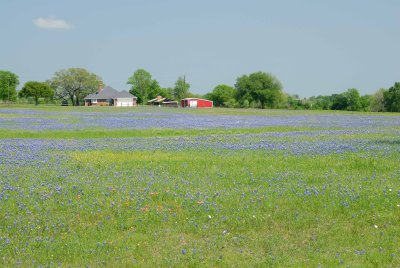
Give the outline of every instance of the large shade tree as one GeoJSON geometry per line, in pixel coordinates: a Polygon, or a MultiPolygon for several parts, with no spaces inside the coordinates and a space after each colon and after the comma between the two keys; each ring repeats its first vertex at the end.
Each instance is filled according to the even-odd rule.
{"type": "Polygon", "coordinates": [[[282,86],[279,80],[271,74],[259,71],[261,72],[256,72],[249,75],[244,75],[238,78],[235,86],[238,92],[238,98],[240,102],[245,100],[252,101],[257,101],[261,104],[261,108],[277,108],[284,102],[285,96],[282,89],[282,86]]]}
{"type": "Polygon", "coordinates": [[[8,101],[6,102],[15,101],[16,99],[17,94],[16,92],[16,88],[19,84],[19,80],[17,75],[9,71],[4,71],[0,70],[0,98],[3,102],[8,101]]]}
{"type": "Polygon", "coordinates": [[[152,75],[147,71],[143,69],[137,69],[133,74],[133,75],[128,78],[127,84],[133,85],[130,90],[130,93],[136,96],[138,103],[142,103],[146,104],[148,100],[157,96],[160,92],[160,88],[159,84],[156,80],[152,79],[152,75]]]}
{"type": "Polygon", "coordinates": [[[91,73],[85,69],[81,68],[71,68],[65,69],[55,73],[52,79],[48,81],[49,85],[56,90],[56,96],[63,100],[70,100],[74,106],[78,106],[82,103],[84,98],[89,94],[96,92],[103,84],[103,83],[100,77],[93,73],[91,73]]]}
{"type": "Polygon", "coordinates": [[[31,97],[35,100],[35,105],[38,105],[39,101],[39,98],[44,98],[48,99],[53,98],[54,94],[54,89],[50,87],[50,85],[46,83],[42,82],[33,81],[29,81],[28,83],[27,81],[19,93],[19,97],[31,97]]]}
{"type": "Polygon", "coordinates": [[[219,84],[221,85],[216,86],[213,91],[206,96],[206,98],[208,98],[212,100],[215,106],[230,107],[234,106],[236,102],[235,98],[237,93],[236,89],[228,85],[223,84],[219,84]]]}

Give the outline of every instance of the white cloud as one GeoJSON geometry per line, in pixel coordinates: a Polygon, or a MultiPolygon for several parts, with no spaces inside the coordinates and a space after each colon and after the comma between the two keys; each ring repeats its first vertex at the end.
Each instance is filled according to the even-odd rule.
{"type": "Polygon", "coordinates": [[[33,20],[33,22],[37,27],[45,29],[62,29],[67,30],[72,28],[73,27],[72,24],[69,23],[64,20],[60,19],[52,18],[44,18],[40,17],[38,18],[33,20]]]}

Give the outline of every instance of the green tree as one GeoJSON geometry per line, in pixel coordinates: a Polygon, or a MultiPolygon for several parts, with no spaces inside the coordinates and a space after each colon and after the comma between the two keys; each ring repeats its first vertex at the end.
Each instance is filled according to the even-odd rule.
{"type": "Polygon", "coordinates": [[[54,95],[54,90],[47,83],[34,81],[30,81],[25,83],[24,87],[22,89],[19,93],[20,97],[31,97],[35,100],[35,105],[38,105],[39,98],[45,98],[49,99],[53,97],[54,95]]]}
{"type": "Polygon", "coordinates": [[[0,70],[0,97],[4,103],[6,100],[7,102],[16,100],[17,93],[16,92],[16,88],[19,84],[19,80],[17,75],[9,71],[4,71],[0,70]]]}
{"type": "Polygon", "coordinates": [[[327,96],[319,95],[316,97],[310,97],[309,100],[311,109],[318,110],[327,110],[331,109],[333,102],[333,97],[331,96],[327,96]]]}
{"type": "Polygon", "coordinates": [[[289,109],[293,109],[297,110],[300,109],[308,109],[310,108],[309,105],[306,106],[304,105],[309,103],[305,101],[302,101],[298,95],[287,95],[287,108],[289,109]]]}
{"type": "Polygon", "coordinates": [[[147,98],[148,100],[156,98],[158,96],[166,97],[170,98],[171,96],[170,92],[165,88],[161,88],[159,84],[156,80],[152,80],[152,82],[150,86],[150,89],[148,93],[147,98]]]}
{"type": "Polygon", "coordinates": [[[173,88],[164,88],[160,87],[158,90],[157,94],[152,98],[154,98],[158,96],[167,97],[165,98],[173,99],[173,88]]]}
{"type": "Polygon", "coordinates": [[[278,79],[272,75],[268,73],[262,72],[257,72],[249,75],[244,75],[238,78],[235,87],[238,92],[238,98],[241,102],[245,100],[252,101],[260,102],[262,108],[277,108],[281,106],[285,100],[284,94],[282,90],[282,86],[278,79]]]}
{"type": "Polygon", "coordinates": [[[372,97],[371,95],[364,95],[360,97],[361,111],[369,111],[371,101],[372,97]]]}
{"type": "Polygon", "coordinates": [[[235,106],[236,101],[235,97],[237,92],[235,88],[232,87],[227,85],[222,84],[217,86],[214,89],[206,98],[212,100],[215,106],[231,107],[235,106]]]}
{"type": "Polygon", "coordinates": [[[353,88],[349,89],[342,95],[347,99],[347,110],[352,111],[357,111],[361,110],[361,102],[360,95],[357,89],[353,88]]]}
{"type": "Polygon", "coordinates": [[[385,111],[384,98],[385,89],[382,88],[377,91],[376,91],[374,95],[371,96],[370,107],[369,105],[369,110],[373,112],[381,112],[385,111]]]}
{"type": "Polygon", "coordinates": [[[133,85],[132,86],[130,90],[130,93],[134,95],[138,98],[138,103],[142,103],[146,104],[148,100],[157,96],[157,91],[159,91],[160,87],[157,81],[152,79],[152,78],[151,74],[147,71],[143,69],[137,69],[133,74],[133,75],[128,78],[128,80],[127,84],[133,85]]]}
{"type": "Polygon", "coordinates": [[[70,100],[74,106],[78,106],[82,103],[84,98],[89,94],[94,93],[103,85],[103,83],[100,77],[82,68],[70,68],[68,69],[64,69],[60,71],[55,73],[52,79],[48,81],[50,86],[55,89],[55,95],[62,100],[70,100]]]}
{"type": "Polygon", "coordinates": [[[391,112],[400,112],[400,82],[396,82],[389,90],[384,92],[384,100],[385,110],[391,112]]]}
{"type": "Polygon", "coordinates": [[[318,97],[317,98],[317,104],[318,102],[321,106],[323,110],[330,110],[333,104],[333,96],[320,96],[318,97]]]}
{"type": "Polygon", "coordinates": [[[177,81],[176,80],[175,85],[173,89],[173,95],[176,100],[179,101],[184,98],[188,96],[189,92],[190,84],[187,83],[185,77],[179,77],[177,81]]]}
{"type": "Polygon", "coordinates": [[[347,101],[348,101],[347,97],[342,93],[340,94],[333,94],[332,97],[332,104],[331,109],[334,110],[347,110],[348,105],[347,101]]]}

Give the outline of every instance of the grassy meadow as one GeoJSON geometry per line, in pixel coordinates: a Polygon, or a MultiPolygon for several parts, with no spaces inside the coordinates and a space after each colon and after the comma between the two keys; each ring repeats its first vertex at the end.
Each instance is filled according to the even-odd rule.
{"type": "Polygon", "coordinates": [[[38,267],[200,267],[204,266],[239,267],[400,267],[400,114],[262,110],[210,109],[200,110],[143,107],[120,109],[112,107],[56,107],[0,106],[0,267],[38,267]]]}

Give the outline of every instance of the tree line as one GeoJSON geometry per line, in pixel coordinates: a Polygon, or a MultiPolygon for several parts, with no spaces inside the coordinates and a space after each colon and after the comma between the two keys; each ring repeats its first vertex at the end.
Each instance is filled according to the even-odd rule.
{"type": "Polygon", "coordinates": [[[212,92],[206,94],[204,97],[214,101],[214,106],[237,108],[265,108],[315,110],[334,110],[357,111],[388,112],[400,112],[400,82],[396,82],[393,86],[388,89],[381,88],[372,95],[361,95],[355,87],[338,94],[313,96],[308,98],[301,98],[297,95],[290,95],[284,92],[280,83],[273,75],[263,72],[257,72],[249,75],[244,75],[238,78],[234,86],[224,85],[217,85],[212,92]]]}
{"type": "Polygon", "coordinates": [[[393,86],[388,89],[381,88],[372,95],[360,95],[358,90],[354,88],[349,89],[343,93],[337,94],[313,96],[309,98],[300,99],[298,96],[288,96],[287,108],[294,109],[330,110],[362,111],[381,112],[400,112],[400,83],[396,82],[393,86]]]}
{"type": "MultiPolygon", "coordinates": [[[[217,107],[241,108],[300,109],[325,110],[367,111],[380,112],[400,112],[400,82],[396,82],[393,86],[388,89],[381,88],[372,95],[361,95],[356,88],[351,88],[339,94],[313,96],[308,98],[301,98],[297,95],[290,95],[284,92],[281,82],[272,74],[260,71],[238,77],[233,86],[222,84],[218,85],[210,92],[204,95],[193,94],[189,91],[190,85],[186,80],[185,76],[178,77],[173,87],[161,87],[157,80],[147,71],[143,69],[137,69],[127,80],[127,84],[131,86],[129,91],[138,98],[138,104],[145,104],[154,97],[161,96],[177,100],[188,97],[197,97],[212,100],[217,107]]],[[[101,77],[82,68],[71,68],[58,71],[49,80],[41,82],[37,81],[27,81],[20,91],[16,91],[20,81],[17,75],[9,71],[0,71],[0,100],[10,103],[14,102],[25,103],[33,102],[37,105],[41,103],[62,103],[76,106],[83,105],[85,96],[95,92],[105,85],[101,77]]]]}
{"type": "MultiPolygon", "coordinates": [[[[15,74],[9,71],[0,71],[0,99],[5,103],[14,103],[12,102],[27,103],[32,102],[36,104],[43,103],[66,104],[76,106],[83,105],[85,96],[96,92],[105,85],[101,77],[82,68],[70,68],[58,71],[49,80],[41,82],[37,81],[29,81],[24,84],[21,90],[17,91],[19,83],[19,77],[15,74]]],[[[153,79],[150,73],[143,69],[138,69],[127,79],[127,84],[131,86],[130,92],[137,97],[139,104],[146,104],[148,100],[161,96],[178,100],[187,97],[202,97],[190,92],[190,84],[186,82],[185,76],[179,77],[175,83],[174,87],[164,88],[160,86],[157,80],[153,79]]]]}

